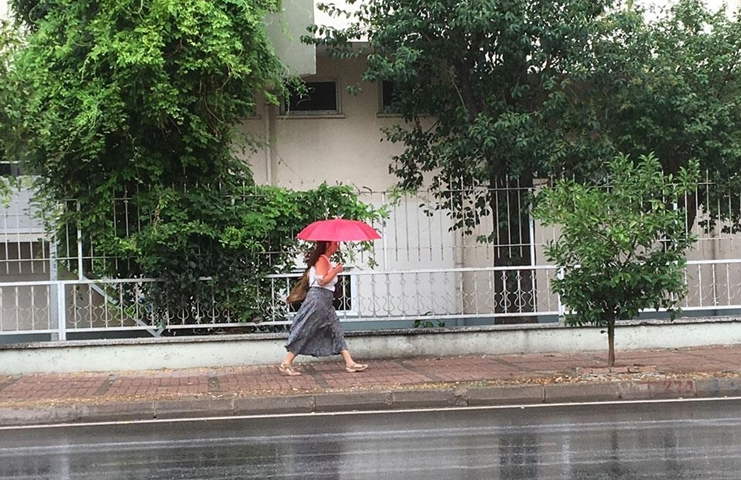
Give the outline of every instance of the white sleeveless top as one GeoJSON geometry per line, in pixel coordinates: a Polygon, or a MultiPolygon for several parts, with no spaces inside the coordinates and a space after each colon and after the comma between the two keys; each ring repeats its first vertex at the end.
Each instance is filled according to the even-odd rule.
{"type": "MultiPolygon", "coordinates": [[[[313,287],[322,288],[334,292],[336,283],[338,282],[338,276],[335,276],[328,284],[324,285],[319,285],[319,281],[324,277],[316,274],[316,270],[314,266],[311,266],[309,274],[309,287],[313,287]]],[[[330,264],[330,268],[334,267],[331,262],[329,262],[329,258],[324,255],[321,256],[327,259],[330,264]]]]}

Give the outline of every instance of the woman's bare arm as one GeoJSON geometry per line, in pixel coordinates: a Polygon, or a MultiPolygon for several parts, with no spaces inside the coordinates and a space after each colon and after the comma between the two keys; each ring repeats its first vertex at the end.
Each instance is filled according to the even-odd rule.
{"type": "Polygon", "coordinates": [[[343,267],[342,264],[338,264],[334,267],[330,267],[329,261],[324,257],[320,257],[315,265],[314,265],[317,277],[317,282],[320,286],[324,286],[328,284],[335,278],[337,274],[343,271],[343,267]]]}

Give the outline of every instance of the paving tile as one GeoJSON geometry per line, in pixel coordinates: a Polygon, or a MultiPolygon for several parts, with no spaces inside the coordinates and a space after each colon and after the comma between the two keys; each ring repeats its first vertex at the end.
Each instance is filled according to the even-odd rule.
{"type": "Polygon", "coordinates": [[[151,371],[24,375],[0,377],[0,424],[76,421],[86,418],[113,418],[118,413],[124,419],[172,416],[299,412],[389,408],[418,405],[490,405],[590,400],[741,396],[741,345],[618,352],[618,364],[626,370],[620,374],[597,372],[605,363],[605,351],[550,354],[520,354],[386,359],[370,361],[371,369],[357,374],[346,374],[340,361],[297,364],[303,375],[299,377],[282,377],[274,365],[151,371]],[[576,372],[580,369],[592,369],[591,374],[576,372]],[[566,378],[570,383],[553,383],[566,378]]]}

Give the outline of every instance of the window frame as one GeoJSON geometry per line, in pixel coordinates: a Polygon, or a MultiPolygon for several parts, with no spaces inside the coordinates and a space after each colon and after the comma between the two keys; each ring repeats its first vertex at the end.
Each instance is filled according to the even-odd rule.
{"type": "Polygon", "coordinates": [[[378,106],[377,117],[398,117],[402,115],[398,112],[390,111],[390,104],[386,105],[384,101],[385,99],[385,91],[384,84],[390,84],[393,88],[393,83],[389,80],[378,80],[378,106]]]}
{"type": "Polygon", "coordinates": [[[13,178],[24,176],[23,170],[21,166],[18,162],[10,161],[0,161],[0,177],[13,178]]]}
{"type": "Polygon", "coordinates": [[[335,103],[335,109],[311,110],[289,110],[286,96],[281,98],[280,109],[280,116],[287,117],[335,117],[342,116],[341,89],[341,84],[339,78],[317,78],[319,79],[303,80],[305,85],[324,83],[334,83],[335,103]]]}

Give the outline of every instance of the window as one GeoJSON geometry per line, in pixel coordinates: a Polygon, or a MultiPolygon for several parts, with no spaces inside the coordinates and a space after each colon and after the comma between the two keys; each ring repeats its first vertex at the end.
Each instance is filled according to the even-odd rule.
{"type": "Polygon", "coordinates": [[[281,113],[285,115],[335,115],[340,113],[339,89],[337,81],[314,81],[312,82],[305,82],[303,89],[298,89],[289,87],[289,94],[283,101],[281,113]]]}
{"type": "Polygon", "coordinates": [[[22,175],[22,171],[17,163],[7,162],[0,162],[0,176],[4,176],[7,177],[11,176],[16,177],[22,175]]]}
{"type": "Polygon", "coordinates": [[[398,107],[394,105],[394,85],[392,81],[382,80],[379,85],[379,114],[389,114],[391,115],[399,113],[398,107]]]}

